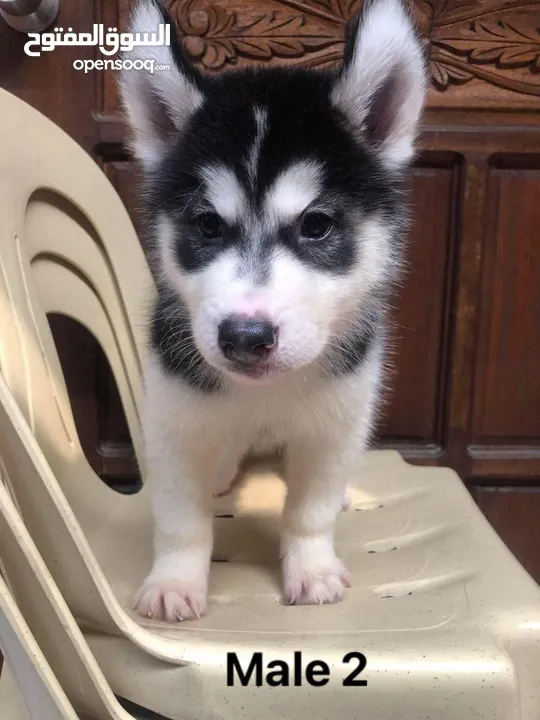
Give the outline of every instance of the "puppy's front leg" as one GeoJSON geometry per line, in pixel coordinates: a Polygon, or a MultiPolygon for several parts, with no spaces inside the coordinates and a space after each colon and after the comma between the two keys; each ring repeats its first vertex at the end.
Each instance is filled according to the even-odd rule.
{"type": "Polygon", "coordinates": [[[345,588],[350,586],[350,577],[348,571],[335,553],[334,546],[335,522],[342,506],[348,478],[351,472],[351,464],[359,460],[364,445],[357,437],[348,445],[333,446],[330,441],[319,438],[311,440],[295,441],[287,449],[287,476],[288,491],[283,520],[282,551],[285,596],[290,604],[317,604],[338,602],[343,596],[345,588]]]}
{"type": "Polygon", "coordinates": [[[181,436],[164,433],[160,438],[147,441],[147,454],[146,461],[155,526],[154,535],[154,562],[150,573],[135,597],[134,608],[143,616],[171,621],[178,621],[200,617],[206,610],[207,587],[212,547],[212,493],[214,480],[212,451],[208,447],[204,453],[191,443],[183,442],[181,436]]]}
{"type": "Polygon", "coordinates": [[[134,607],[143,616],[171,621],[190,619],[201,616],[206,611],[208,578],[212,549],[212,496],[217,482],[223,482],[223,477],[234,477],[241,452],[240,445],[233,447],[230,438],[225,437],[219,423],[211,424],[215,413],[205,406],[198,394],[185,388],[163,371],[159,362],[150,355],[145,381],[147,389],[143,411],[143,423],[145,451],[146,479],[149,485],[154,523],[154,561],[152,569],[135,597],[134,607]]]}

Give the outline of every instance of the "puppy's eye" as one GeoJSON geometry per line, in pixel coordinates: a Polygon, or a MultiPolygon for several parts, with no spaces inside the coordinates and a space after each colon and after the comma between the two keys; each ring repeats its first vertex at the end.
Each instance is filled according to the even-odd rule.
{"type": "Polygon", "coordinates": [[[197,226],[201,235],[207,239],[216,239],[222,235],[223,227],[223,223],[220,217],[217,213],[209,212],[205,212],[197,218],[197,226]]]}
{"type": "Polygon", "coordinates": [[[308,212],[304,215],[301,228],[301,235],[306,238],[316,240],[320,240],[327,236],[332,228],[332,218],[324,213],[312,211],[314,212],[308,212]]]}

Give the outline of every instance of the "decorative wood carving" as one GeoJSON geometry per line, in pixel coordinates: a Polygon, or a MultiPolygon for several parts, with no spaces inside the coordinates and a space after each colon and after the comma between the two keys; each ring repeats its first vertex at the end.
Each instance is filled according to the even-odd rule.
{"type": "Polygon", "coordinates": [[[429,38],[431,46],[430,61],[433,84],[440,90],[446,90],[450,84],[462,84],[476,78],[497,86],[525,94],[540,95],[540,78],[537,73],[540,68],[540,3],[478,0],[473,2],[462,0],[426,0],[420,4],[428,8],[429,38]]]}
{"type": "MultiPolygon", "coordinates": [[[[184,36],[188,52],[208,70],[215,70],[242,62],[269,62],[275,59],[304,65],[322,67],[331,66],[341,57],[345,23],[360,6],[361,0],[244,0],[240,3],[223,0],[173,0],[168,4],[184,36]]],[[[513,0],[410,0],[411,7],[427,45],[433,87],[441,93],[453,85],[461,85],[476,79],[495,86],[527,95],[540,96],[540,3],[535,0],[521,0],[518,4],[513,0]]]]}
{"type": "Polygon", "coordinates": [[[333,63],[341,57],[343,41],[343,29],[347,19],[359,4],[358,0],[280,0],[281,10],[272,8],[266,12],[261,12],[269,3],[249,3],[240,11],[230,9],[226,2],[218,3],[195,0],[173,0],[168,7],[179,25],[188,52],[208,69],[219,69],[228,64],[236,64],[241,57],[253,61],[270,61],[275,58],[282,59],[301,59],[308,64],[317,51],[326,51],[313,63],[320,66],[333,63]]]}

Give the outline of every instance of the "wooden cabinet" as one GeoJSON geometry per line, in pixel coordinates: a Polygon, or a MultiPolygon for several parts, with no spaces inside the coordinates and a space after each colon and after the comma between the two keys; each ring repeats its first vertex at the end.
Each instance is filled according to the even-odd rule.
{"type": "MultiPolygon", "coordinates": [[[[380,423],[379,444],[399,448],[411,462],[449,465],[457,470],[492,523],[531,572],[540,580],[539,526],[540,522],[540,229],[540,3],[529,0],[415,0],[410,4],[427,47],[430,86],[418,161],[408,188],[415,215],[409,243],[409,268],[395,308],[394,371],[389,378],[389,398],[380,423]]],[[[360,5],[359,0],[168,0],[192,58],[209,73],[253,63],[285,63],[328,68],[340,60],[345,22],[360,5]]],[[[59,123],[96,158],[120,193],[137,224],[136,175],[124,147],[125,131],[111,72],[80,73],[72,69],[73,59],[83,57],[82,48],[61,48],[38,59],[23,55],[23,37],[0,25],[0,82],[59,123]]],[[[53,321],[86,451],[93,465],[105,477],[121,482],[136,473],[118,398],[105,363],[94,342],[57,317],[53,321]]],[[[62,0],[60,24],[86,31],[94,21],[124,29],[133,1],[99,0],[90,3],[62,0]]]]}

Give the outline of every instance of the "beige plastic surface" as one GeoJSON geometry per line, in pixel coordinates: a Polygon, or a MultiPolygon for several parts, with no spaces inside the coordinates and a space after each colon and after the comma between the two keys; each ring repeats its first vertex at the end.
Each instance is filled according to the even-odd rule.
{"type": "Polygon", "coordinates": [[[101,632],[86,632],[86,638],[114,691],[173,719],[375,717],[379,720],[430,717],[446,720],[481,717],[509,720],[540,720],[540,590],[509,553],[477,509],[456,475],[447,469],[411,468],[394,452],[369,453],[363,473],[349,479],[355,487],[353,507],[340,518],[336,546],[353,573],[353,586],[340,606],[285,607],[280,604],[278,552],[278,514],[284,487],[273,472],[260,470],[233,496],[222,499],[216,510],[216,562],[212,564],[209,616],[198,622],[175,627],[142,621],[130,614],[131,596],[151,564],[151,526],[145,491],[134,497],[120,496],[103,486],[86,463],[77,439],[67,394],[44,313],[60,311],[83,323],[101,341],[117,380],[138,454],[140,449],[137,408],[140,395],[140,360],[144,343],[141,307],[152,294],[150,276],[124,208],[96,166],[69,138],[30,108],[2,92],[0,110],[10,142],[0,140],[0,367],[31,428],[3,392],[0,449],[10,483],[27,526],[75,617],[101,632]],[[294,651],[302,651],[304,664],[316,658],[332,666],[331,682],[323,687],[226,687],[225,656],[234,650],[242,661],[261,650],[265,660],[292,660],[294,651]],[[366,687],[342,688],[344,654],[360,650],[367,656],[366,687]]]}
{"type": "Polygon", "coordinates": [[[4,580],[0,576],[0,646],[6,665],[0,672],[0,716],[6,720],[25,720],[29,718],[43,720],[77,720],[77,716],[30,631],[4,580]]]}
{"type": "MultiPolygon", "coordinates": [[[[42,700],[46,689],[62,715],[43,715],[38,704],[33,707],[32,720],[73,720],[77,717],[67,699],[66,694],[81,715],[98,720],[132,720],[132,716],[120,706],[38,551],[5,486],[0,481],[0,527],[1,571],[8,580],[17,601],[17,606],[11,597],[0,599],[0,610],[5,612],[9,625],[0,625],[1,638],[7,637],[7,658],[11,663],[17,680],[26,698],[31,688],[36,686],[36,672],[41,677],[43,686],[42,700]],[[34,667],[28,667],[29,660],[16,654],[16,640],[8,635],[10,629],[15,632],[24,652],[31,654],[30,662],[34,667]]],[[[5,678],[3,672],[0,681],[0,711],[4,707],[15,713],[13,718],[25,717],[20,696],[13,684],[13,672],[8,668],[5,678]]],[[[12,716],[0,714],[1,720],[12,720],[12,716]]]]}
{"type": "Polygon", "coordinates": [[[0,717],[5,718],[9,718],[9,720],[33,720],[29,716],[27,708],[24,702],[19,688],[11,670],[8,664],[5,661],[0,674],[0,717]]]}

